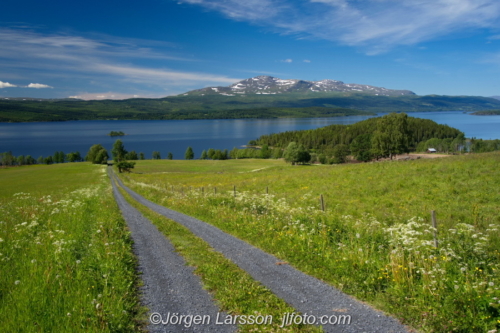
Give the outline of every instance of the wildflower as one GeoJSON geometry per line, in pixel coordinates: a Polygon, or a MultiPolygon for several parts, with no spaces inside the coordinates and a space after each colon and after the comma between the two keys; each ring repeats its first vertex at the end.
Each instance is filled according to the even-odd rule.
{"type": "Polygon", "coordinates": [[[30,263],[36,263],[36,260],[34,259],[30,261],[32,262],[30,263]]]}
{"type": "Polygon", "coordinates": [[[494,282],[489,282],[488,285],[490,286],[494,286],[494,282]]]}
{"type": "Polygon", "coordinates": [[[82,262],[80,260],[76,260],[76,264],[80,264],[82,262]]]}
{"type": "Polygon", "coordinates": [[[71,317],[71,313],[67,313],[67,316],[70,317],[71,317]]]}
{"type": "Polygon", "coordinates": [[[1,237],[0,240],[0,242],[3,242],[4,241],[1,237]]]}
{"type": "Polygon", "coordinates": [[[17,285],[21,283],[19,282],[21,281],[17,280],[14,282],[16,286],[17,285]]]}

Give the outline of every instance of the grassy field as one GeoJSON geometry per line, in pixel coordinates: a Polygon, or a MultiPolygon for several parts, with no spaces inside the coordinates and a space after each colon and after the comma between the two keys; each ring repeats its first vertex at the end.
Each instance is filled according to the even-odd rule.
{"type": "Polygon", "coordinates": [[[138,161],[134,173],[122,176],[127,184],[153,201],[203,219],[277,256],[298,268],[323,280],[398,317],[405,323],[425,332],[487,332],[500,328],[499,304],[499,284],[500,254],[498,250],[500,213],[498,188],[500,184],[499,153],[490,153],[440,159],[329,166],[290,166],[278,161],[253,160],[215,161],[138,161]],[[438,248],[434,246],[434,232],[430,220],[430,210],[436,210],[438,248]],[[320,194],[325,198],[326,212],[320,209],[320,194]]]}
{"type": "Polygon", "coordinates": [[[50,166],[30,166],[0,169],[0,250],[0,327],[3,332],[56,332],[60,331],[83,332],[134,332],[141,329],[141,309],[138,304],[136,262],[131,250],[131,240],[112,194],[104,166],[98,166],[85,163],[70,163],[50,166]]]}

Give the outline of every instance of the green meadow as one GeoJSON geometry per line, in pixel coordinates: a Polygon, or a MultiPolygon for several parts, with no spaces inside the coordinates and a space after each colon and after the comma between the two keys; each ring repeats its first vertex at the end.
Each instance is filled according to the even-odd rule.
{"type": "Polygon", "coordinates": [[[58,165],[28,166],[0,169],[0,258],[0,326],[4,332],[128,332],[137,331],[143,325],[140,319],[143,312],[138,303],[136,261],[131,250],[132,242],[112,194],[105,166],[92,165],[88,163],[68,163],[58,165]]]}
{"type": "Polygon", "coordinates": [[[500,276],[499,230],[500,220],[499,194],[500,176],[500,153],[489,153],[424,160],[396,161],[328,166],[324,165],[296,166],[287,165],[282,161],[256,160],[201,161],[138,161],[133,173],[120,175],[126,184],[152,201],[202,219],[273,254],[301,270],[330,283],[338,288],[395,316],[415,329],[425,332],[488,332],[500,328],[500,276]],[[436,212],[437,230],[431,225],[431,210],[436,212]],[[320,195],[324,200],[325,211],[321,210],[320,195]]]}

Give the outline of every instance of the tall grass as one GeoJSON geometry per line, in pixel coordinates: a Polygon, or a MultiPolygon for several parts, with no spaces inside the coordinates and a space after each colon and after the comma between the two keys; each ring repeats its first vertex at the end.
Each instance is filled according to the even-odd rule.
{"type": "Polygon", "coordinates": [[[136,290],[137,278],[135,270],[135,259],[131,251],[131,240],[112,194],[104,167],[84,163],[60,166],[28,167],[1,170],[0,177],[7,173],[15,180],[21,173],[25,183],[33,186],[24,186],[23,191],[12,181],[4,176],[2,186],[16,188],[17,194],[4,193],[0,199],[0,276],[0,327],[3,332],[54,332],[61,331],[120,332],[135,331],[140,328],[140,310],[136,290]],[[82,174],[80,178],[71,177],[75,174],[82,174]],[[61,184],[69,184],[65,190],[61,184]]]}
{"type": "Polygon", "coordinates": [[[500,170],[496,167],[500,161],[500,155],[495,153],[428,161],[389,162],[333,167],[276,167],[252,173],[146,174],[133,174],[123,177],[131,187],[156,202],[201,218],[286,260],[298,268],[331,283],[346,292],[368,301],[418,329],[430,332],[492,332],[500,327],[500,306],[499,199],[500,170]],[[439,247],[435,249],[430,218],[430,209],[437,210],[439,247]],[[327,200],[327,211],[320,211],[318,197],[321,192],[327,200]],[[237,191],[235,196],[231,184],[236,185],[237,191]],[[271,194],[264,193],[267,185],[271,194]],[[218,186],[217,194],[211,189],[218,186]]]}

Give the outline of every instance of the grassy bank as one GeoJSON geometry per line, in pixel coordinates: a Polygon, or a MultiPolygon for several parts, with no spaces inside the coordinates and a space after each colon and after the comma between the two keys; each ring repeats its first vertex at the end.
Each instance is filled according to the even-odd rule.
{"type": "Polygon", "coordinates": [[[161,162],[139,161],[134,173],[123,177],[130,186],[153,201],[203,219],[274,254],[298,268],[331,283],[346,292],[371,303],[423,331],[436,332],[484,332],[500,328],[499,305],[499,283],[500,255],[498,251],[500,210],[498,206],[500,195],[497,190],[500,184],[499,154],[480,154],[439,159],[333,166],[293,166],[270,164],[266,161],[191,161],[161,162]],[[439,247],[435,249],[430,217],[430,210],[437,211],[439,247]],[[327,211],[321,211],[319,197],[323,194],[327,211]],[[180,162],[192,171],[182,173],[180,162]],[[203,171],[210,164],[210,171],[203,171]],[[251,162],[251,170],[245,164],[251,162]]]}
{"type": "Polygon", "coordinates": [[[135,258],[132,254],[130,237],[112,194],[104,167],[82,163],[61,165],[12,168],[0,170],[0,208],[2,212],[0,220],[0,326],[4,332],[55,332],[59,331],[84,332],[132,332],[140,329],[140,311],[136,289],[137,278],[135,258]]]}

